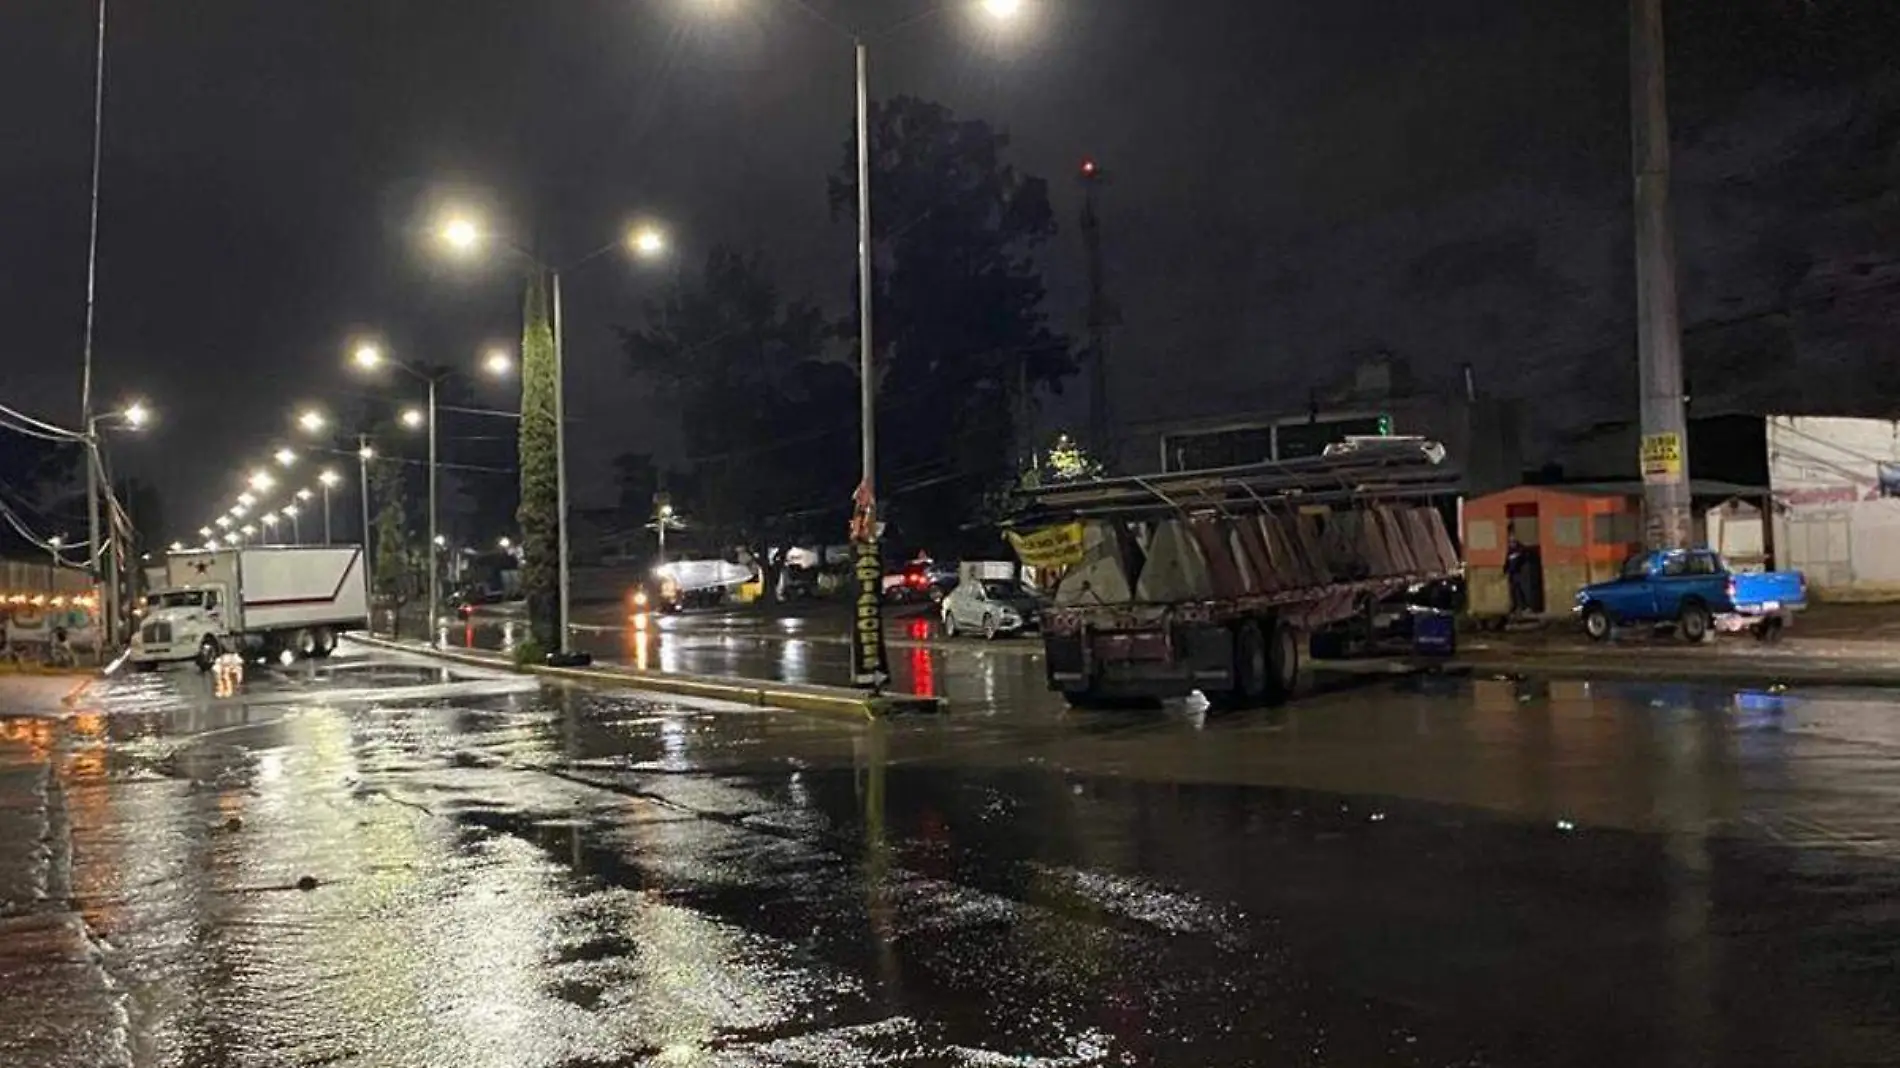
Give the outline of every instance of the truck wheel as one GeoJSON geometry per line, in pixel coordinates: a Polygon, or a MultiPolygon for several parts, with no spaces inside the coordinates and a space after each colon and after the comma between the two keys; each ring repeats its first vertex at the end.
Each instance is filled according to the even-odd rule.
{"type": "Polygon", "coordinates": [[[289,649],[298,660],[312,659],[317,655],[318,643],[316,635],[312,630],[306,628],[297,630],[292,634],[289,645],[289,649]]]}
{"type": "Polygon", "coordinates": [[[1234,696],[1239,706],[1250,707],[1259,705],[1267,698],[1269,690],[1270,655],[1266,638],[1258,621],[1246,620],[1237,627],[1234,638],[1234,696]]]}
{"type": "Polygon", "coordinates": [[[328,658],[335,650],[337,643],[336,633],[328,627],[316,628],[313,637],[316,644],[311,656],[318,659],[328,658]]]}
{"type": "Polygon", "coordinates": [[[1583,622],[1585,632],[1592,640],[1600,642],[1608,640],[1612,635],[1613,628],[1611,619],[1603,605],[1592,604],[1584,611],[1583,622]]]}
{"type": "Polygon", "coordinates": [[[954,638],[959,634],[954,613],[946,608],[942,617],[942,629],[946,638],[954,638]]]}
{"type": "Polygon", "coordinates": [[[1757,639],[1764,643],[1773,643],[1779,640],[1782,635],[1784,625],[1782,620],[1778,617],[1770,617],[1760,622],[1754,629],[1754,633],[1757,639]]]}
{"type": "Polygon", "coordinates": [[[208,636],[202,640],[194,661],[201,672],[208,672],[215,666],[222,653],[221,647],[214,637],[208,636]]]}
{"type": "Polygon", "coordinates": [[[1268,667],[1266,697],[1270,702],[1279,703],[1287,701],[1294,697],[1299,689],[1301,666],[1300,659],[1301,645],[1299,631],[1284,622],[1275,620],[1271,625],[1271,635],[1267,643],[1268,667]]]}
{"type": "Polygon", "coordinates": [[[1688,602],[1683,608],[1678,622],[1680,634],[1685,641],[1694,644],[1706,643],[1713,635],[1712,618],[1708,608],[1700,602],[1688,602]]]}

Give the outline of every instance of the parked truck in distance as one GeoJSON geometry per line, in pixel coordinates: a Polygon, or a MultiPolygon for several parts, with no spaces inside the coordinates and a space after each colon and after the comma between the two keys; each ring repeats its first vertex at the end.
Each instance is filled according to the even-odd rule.
{"type": "Polygon", "coordinates": [[[174,553],[166,559],[164,585],[147,593],[140,625],[133,639],[130,661],[144,671],[169,662],[193,662],[206,671],[225,653],[270,657],[324,658],[334,650],[339,633],[367,628],[370,613],[366,569],[361,548],[349,547],[260,547],[174,553]]]}
{"type": "Polygon", "coordinates": [[[1733,572],[1719,554],[1707,549],[1649,551],[1630,556],[1616,579],[1587,586],[1577,592],[1574,609],[1591,639],[1607,641],[1619,625],[1673,626],[1684,640],[1697,643],[1709,640],[1717,631],[1749,630],[1763,640],[1775,639],[1796,612],[1806,607],[1805,579],[1799,572],[1733,572]]]}
{"type": "Polygon", "coordinates": [[[1351,648],[1354,629],[1367,630],[1377,604],[1393,594],[1460,574],[1461,565],[1436,504],[1456,495],[1460,476],[1445,464],[1443,447],[1417,439],[1381,438],[1342,441],[1318,457],[1219,469],[1088,481],[1033,490],[1015,526],[1024,532],[1013,539],[1026,563],[1065,568],[1042,626],[1050,684],[1079,708],[1129,699],[1165,699],[1200,692],[1216,707],[1234,707],[1286,700],[1300,687],[1303,660],[1314,652],[1335,653],[1351,648]]]}

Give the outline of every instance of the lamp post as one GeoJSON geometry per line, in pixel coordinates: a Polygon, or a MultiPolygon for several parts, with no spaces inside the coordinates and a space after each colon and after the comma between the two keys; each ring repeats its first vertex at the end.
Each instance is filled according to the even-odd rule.
{"type": "Polygon", "coordinates": [[[374,458],[374,450],[368,440],[367,435],[359,434],[357,455],[359,460],[359,498],[361,510],[361,535],[366,567],[373,584],[375,572],[370,526],[370,484],[368,463],[374,458]]]}
{"type": "Polygon", "coordinates": [[[325,546],[333,544],[331,517],[331,491],[341,482],[341,476],[333,469],[326,468],[319,474],[319,481],[322,504],[324,542],[325,546]]]}
{"type": "Polygon", "coordinates": [[[301,546],[302,542],[300,528],[300,511],[299,506],[293,503],[284,505],[280,513],[289,520],[291,528],[291,544],[301,546]]]}
{"type": "MultiPolygon", "coordinates": [[[[388,364],[423,382],[427,391],[426,410],[406,409],[401,415],[402,424],[411,429],[426,429],[428,456],[428,540],[432,547],[439,540],[438,384],[453,372],[442,368],[427,369],[387,357],[378,345],[366,343],[355,348],[353,360],[361,370],[374,371],[388,364]]],[[[440,606],[439,570],[434,564],[432,550],[428,579],[428,632],[431,645],[439,640],[438,629],[440,606]]],[[[513,364],[492,352],[484,359],[484,367],[492,375],[506,374],[513,364]]],[[[367,487],[367,439],[363,439],[359,457],[365,463],[365,487],[367,487]]],[[[365,528],[367,541],[367,504],[365,504],[365,528]]]]}
{"type": "MultiPolygon", "coordinates": [[[[503,241],[497,243],[548,278],[555,367],[554,414],[555,418],[558,619],[558,652],[565,657],[570,639],[570,612],[571,600],[569,498],[565,436],[565,358],[562,289],[562,276],[622,246],[640,260],[655,260],[667,252],[670,244],[664,231],[650,222],[633,226],[621,240],[606,244],[561,268],[550,264],[518,245],[503,241]]],[[[490,241],[491,235],[477,219],[464,215],[452,215],[439,226],[438,235],[444,246],[458,255],[472,255],[490,241]]]]}
{"type": "MultiPolygon", "coordinates": [[[[115,646],[118,641],[118,541],[114,540],[112,553],[106,554],[101,537],[100,491],[105,469],[100,437],[102,428],[117,425],[136,430],[142,428],[150,419],[151,412],[142,402],[134,401],[117,411],[87,415],[83,437],[87,456],[87,484],[89,535],[88,542],[89,558],[87,567],[95,583],[103,586],[102,606],[104,623],[102,648],[115,646]]],[[[116,533],[119,527],[116,511],[112,525],[116,533]]]]}

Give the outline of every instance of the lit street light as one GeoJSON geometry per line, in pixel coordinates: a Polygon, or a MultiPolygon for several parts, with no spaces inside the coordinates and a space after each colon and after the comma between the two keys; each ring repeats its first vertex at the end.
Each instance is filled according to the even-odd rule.
{"type": "Polygon", "coordinates": [[[308,433],[313,434],[321,433],[327,425],[327,419],[321,411],[310,409],[302,413],[297,420],[299,426],[308,433]]]}
{"type": "Polygon", "coordinates": [[[228,530],[233,523],[233,519],[228,513],[215,518],[214,525],[222,530],[228,530]]]}
{"type": "MultiPolygon", "coordinates": [[[[884,37],[899,29],[916,24],[945,7],[935,8],[871,32],[838,21],[803,0],[790,0],[795,8],[851,40],[856,56],[856,162],[858,233],[860,342],[859,361],[861,418],[861,483],[858,491],[863,497],[865,531],[859,536],[873,540],[876,536],[876,388],[873,302],[875,293],[871,182],[869,43],[873,37],[884,37]]],[[[1023,13],[1023,0],[977,0],[972,6],[994,21],[1012,21],[1023,13]]],[[[860,674],[856,681],[877,688],[883,680],[860,674]]]]}
{"type": "Polygon", "coordinates": [[[512,551],[513,543],[511,539],[505,536],[498,539],[497,545],[500,550],[504,552],[512,551]]]}
{"type": "Polygon", "coordinates": [[[287,468],[293,466],[298,458],[296,452],[287,447],[277,449],[273,455],[276,462],[281,466],[287,468]]]}
{"type": "MultiPolygon", "coordinates": [[[[565,358],[562,289],[562,276],[621,246],[638,259],[650,261],[660,258],[670,247],[663,231],[651,222],[632,226],[620,241],[606,244],[562,268],[549,264],[519,245],[500,241],[505,249],[548,277],[550,310],[555,359],[555,394],[554,399],[557,537],[558,613],[558,653],[566,657],[570,635],[571,578],[569,565],[570,549],[569,499],[565,442],[565,358]]],[[[463,256],[474,254],[487,242],[490,235],[476,218],[460,214],[447,218],[438,228],[439,239],[448,250],[463,256]]]]}
{"type": "Polygon", "coordinates": [[[489,351],[484,360],[484,368],[487,373],[496,377],[503,377],[512,373],[514,368],[514,358],[506,349],[495,348],[489,351]]]}
{"type": "Polygon", "coordinates": [[[267,512],[259,518],[265,531],[264,542],[267,545],[271,544],[271,540],[275,533],[280,519],[276,512],[267,512]]]}
{"type": "Polygon", "coordinates": [[[185,544],[179,541],[175,541],[170,544],[169,549],[170,553],[181,553],[185,551],[185,544]]]}
{"type": "MultiPolygon", "coordinates": [[[[118,410],[92,414],[86,419],[82,438],[87,450],[88,550],[86,567],[93,581],[103,587],[102,604],[104,627],[101,649],[117,645],[119,625],[119,577],[117,541],[113,552],[107,553],[101,535],[101,477],[105,469],[100,432],[102,427],[116,425],[135,430],[141,429],[151,421],[152,411],[143,401],[133,400],[118,410]]],[[[115,517],[113,524],[115,533],[120,525],[115,517]]]]}
{"type": "Polygon", "coordinates": [[[295,504],[286,504],[281,510],[281,514],[289,520],[291,525],[291,545],[302,545],[300,526],[300,508],[295,504]]]}
{"type": "MultiPolygon", "coordinates": [[[[258,469],[249,478],[248,485],[258,493],[264,493],[270,491],[276,484],[275,478],[268,470],[258,469]]],[[[246,505],[252,502],[244,501],[246,505]]],[[[241,495],[240,501],[244,500],[241,495]]]]}
{"type": "Polygon", "coordinates": [[[400,419],[404,427],[413,430],[423,427],[427,421],[427,417],[422,410],[414,408],[403,409],[400,415],[400,419]]]}

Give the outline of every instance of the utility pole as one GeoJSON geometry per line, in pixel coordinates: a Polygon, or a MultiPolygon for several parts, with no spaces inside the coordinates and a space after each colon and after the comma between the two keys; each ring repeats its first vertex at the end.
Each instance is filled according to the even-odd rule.
{"type": "Polygon", "coordinates": [[[81,425],[88,430],[87,481],[88,515],[88,571],[101,597],[100,657],[116,637],[116,598],[110,585],[101,589],[103,561],[100,522],[100,462],[93,401],[93,371],[100,194],[102,162],[107,0],[99,0],[96,32],[95,83],[84,326],[82,346],[81,425]]]}
{"type": "Polygon", "coordinates": [[[1683,382],[1676,262],[1670,202],[1671,154],[1666,95],[1665,54],[1661,0],[1632,0],[1631,81],[1640,408],[1642,438],[1641,461],[1645,486],[1646,542],[1652,548],[1687,547],[1693,538],[1693,523],[1683,382]]]}
{"type": "Polygon", "coordinates": [[[1105,291],[1105,279],[1098,207],[1098,191],[1106,177],[1094,159],[1087,159],[1082,163],[1079,176],[1084,195],[1080,224],[1085,243],[1089,291],[1087,313],[1090,353],[1090,407],[1089,446],[1103,463],[1113,466],[1115,461],[1108,381],[1108,330],[1112,314],[1105,291]]]}

